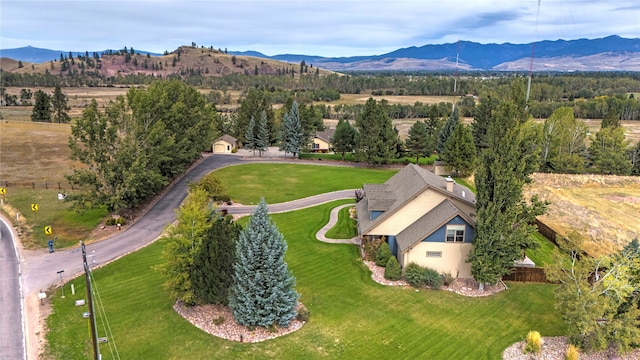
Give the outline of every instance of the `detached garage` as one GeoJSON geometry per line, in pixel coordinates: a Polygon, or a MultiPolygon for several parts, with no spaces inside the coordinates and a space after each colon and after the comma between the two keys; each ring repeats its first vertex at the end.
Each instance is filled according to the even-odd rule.
{"type": "Polygon", "coordinates": [[[212,148],[213,153],[232,153],[232,150],[237,147],[237,139],[231,136],[232,135],[225,134],[214,141],[212,148]]]}

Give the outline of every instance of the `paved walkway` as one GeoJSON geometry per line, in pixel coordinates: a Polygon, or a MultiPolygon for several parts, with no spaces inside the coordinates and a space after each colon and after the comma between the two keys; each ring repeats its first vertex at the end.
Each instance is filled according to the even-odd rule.
{"type": "Polygon", "coordinates": [[[336,207],[331,211],[329,220],[326,225],[319,230],[316,234],[316,238],[321,241],[328,243],[332,243],[351,244],[359,245],[361,244],[359,235],[350,239],[330,239],[326,237],[326,233],[337,223],[340,210],[346,207],[351,207],[355,205],[351,204],[345,204],[336,207]]]}

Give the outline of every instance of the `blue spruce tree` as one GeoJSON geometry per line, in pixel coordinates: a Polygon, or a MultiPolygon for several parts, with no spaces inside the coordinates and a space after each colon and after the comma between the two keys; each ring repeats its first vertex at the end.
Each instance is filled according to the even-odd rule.
{"type": "Polygon", "coordinates": [[[304,144],[304,130],[302,126],[298,103],[294,100],[291,110],[283,116],[282,127],[280,138],[280,145],[279,149],[288,153],[292,153],[295,158],[300,152],[304,144]]]}
{"type": "Polygon", "coordinates": [[[262,153],[268,151],[269,141],[269,128],[267,119],[267,115],[265,111],[262,111],[260,119],[258,123],[258,133],[256,139],[256,143],[255,141],[256,148],[259,152],[261,157],[262,153]]]}
{"type": "Polygon", "coordinates": [[[236,261],[234,265],[233,284],[230,295],[229,304],[238,323],[247,326],[258,326],[267,327],[274,324],[287,327],[297,314],[296,308],[299,295],[294,289],[295,279],[289,270],[284,258],[287,246],[283,236],[269,217],[267,205],[263,198],[251,217],[246,229],[242,231],[236,244],[236,261]]]}

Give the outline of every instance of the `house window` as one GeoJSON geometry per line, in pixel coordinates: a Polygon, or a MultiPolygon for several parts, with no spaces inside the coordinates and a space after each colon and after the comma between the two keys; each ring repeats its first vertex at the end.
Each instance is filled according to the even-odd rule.
{"type": "Polygon", "coordinates": [[[446,242],[463,242],[464,240],[465,229],[465,225],[447,225],[446,232],[446,242]]]}
{"type": "Polygon", "coordinates": [[[426,257],[437,258],[441,258],[442,256],[442,252],[440,251],[427,251],[426,253],[426,257]]]}
{"type": "Polygon", "coordinates": [[[320,145],[317,143],[313,143],[312,148],[313,149],[319,149],[320,145]]]}

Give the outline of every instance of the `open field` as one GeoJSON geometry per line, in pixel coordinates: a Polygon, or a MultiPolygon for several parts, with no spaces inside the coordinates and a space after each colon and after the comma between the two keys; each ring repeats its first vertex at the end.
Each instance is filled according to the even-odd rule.
{"type": "MultiPolygon", "coordinates": [[[[108,343],[101,346],[103,356],[110,359],[115,343],[122,359],[236,359],[242,358],[265,359],[331,359],[418,358],[441,359],[497,359],[505,348],[524,337],[529,330],[535,329],[545,336],[561,335],[565,327],[553,308],[553,285],[508,283],[510,289],[486,298],[470,298],[444,291],[417,290],[406,287],[390,287],[377,284],[370,278],[370,272],[362,262],[356,246],[321,243],[313,238],[316,231],[327,222],[330,209],[345,201],[340,201],[289,213],[271,215],[288,243],[286,260],[297,281],[296,289],[301,295],[300,301],[310,310],[310,320],[299,330],[281,338],[250,344],[224,340],[201,331],[179,316],[172,308],[173,302],[162,287],[162,275],[153,268],[162,261],[160,254],[166,241],[160,241],[95,271],[93,276],[113,334],[108,343]]],[[[75,285],[76,295],[69,295],[67,284],[66,298],[61,300],[59,289],[52,297],[54,310],[47,322],[49,347],[53,358],[85,359],[91,350],[87,322],[81,315],[87,308],[74,306],[74,301],[85,297],[84,279],[78,278],[70,282],[75,285]]],[[[102,316],[98,319],[99,336],[107,336],[102,324],[102,316]]]]}
{"type": "Polygon", "coordinates": [[[526,190],[527,195],[537,194],[543,199],[551,202],[547,214],[541,217],[542,221],[553,228],[558,232],[565,235],[572,230],[576,230],[585,237],[584,250],[595,256],[610,253],[621,248],[634,238],[640,237],[640,177],[634,177],[595,175],[571,175],[535,173],[533,177],[534,181],[526,190]]]}

